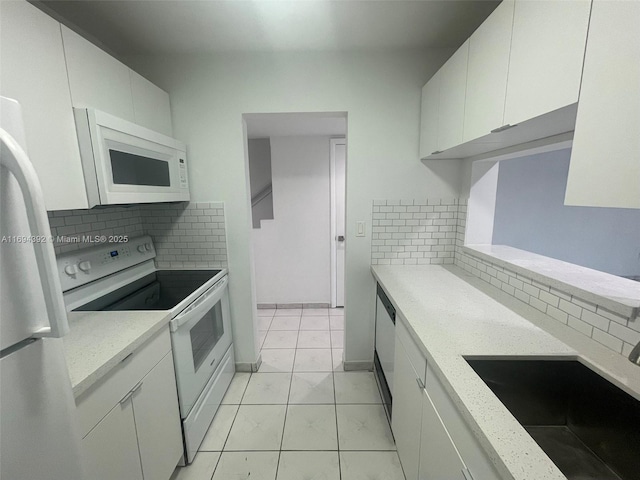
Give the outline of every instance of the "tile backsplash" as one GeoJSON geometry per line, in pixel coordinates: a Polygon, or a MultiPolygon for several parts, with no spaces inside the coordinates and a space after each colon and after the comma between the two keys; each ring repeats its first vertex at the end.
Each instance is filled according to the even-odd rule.
{"type": "Polygon", "coordinates": [[[392,264],[406,265],[433,264],[454,264],[462,269],[545,314],[617,353],[627,356],[635,344],[640,341],[640,317],[626,317],[598,305],[557,289],[499,265],[464,248],[464,242],[468,203],[467,199],[452,199],[431,198],[424,200],[376,200],[373,205],[372,222],[371,265],[392,264]]]}
{"type": "MultiPolygon", "coordinates": [[[[556,320],[592,339],[617,353],[627,356],[635,344],[640,341],[640,318],[626,317],[590,302],[511,270],[463,249],[465,226],[463,218],[458,226],[458,238],[456,245],[455,264],[464,270],[556,320]]],[[[466,217],[466,202],[460,201],[461,206],[460,217],[466,217]]]]}
{"type": "Polygon", "coordinates": [[[142,223],[142,215],[139,204],[130,206],[120,206],[100,207],[89,210],[69,210],[48,212],[51,233],[54,238],[54,247],[56,254],[64,253],[93,245],[89,238],[94,239],[101,236],[111,237],[117,235],[125,235],[132,237],[144,235],[144,231],[142,223]]]}
{"type": "Polygon", "coordinates": [[[226,233],[224,211],[224,204],[220,202],[190,203],[178,203],[104,207],[87,210],[75,210],[48,212],[56,254],[100,244],[94,240],[100,237],[127,236],[131,238],[143,235],[151,235],[156,248],[156,264],[158,268],[227,267],[226,233]]]}
{"type": "Polygon", "coordinates": [[[227,267],[227,255],[224,204],[220,202],[208,203],[191,203],[173,204],[151,204],[142,206],[144,231],[153,238],[157,253],[156,264],[159,268],[208,267],[227,267]]]}
{"type": "Polygon", "coordinates": [[[402,200],[375,200],[373,204],[372,227],[371,264],[405,264],[453,264],[454,260],[458,215],[458,200],[454,198],[430,198],[426,199],[402,200]]]}

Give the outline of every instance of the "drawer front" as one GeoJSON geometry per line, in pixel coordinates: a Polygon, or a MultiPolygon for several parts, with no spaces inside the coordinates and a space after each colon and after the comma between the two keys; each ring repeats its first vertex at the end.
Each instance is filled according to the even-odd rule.
{"type": "Polygon", "coordinates": [[[76,404],[82,437],[86,436],[92,429],[171,349],[169,330],[168,325],[114,368],[108,375],[76,399],[76,404]]]}
{"type": "Polygon", "coordinates": [[[402,344],[418,377],[424,382],[426,377],[426,366],[427,364],[426,359],[416,344],[404,323],[406,321],[402,316],[398,315],[401,320],[396,322],[396,336],[402,344]]]}

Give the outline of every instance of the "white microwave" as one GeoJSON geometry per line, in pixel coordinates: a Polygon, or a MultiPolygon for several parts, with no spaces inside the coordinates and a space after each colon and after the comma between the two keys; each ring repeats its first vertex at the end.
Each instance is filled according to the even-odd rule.
{"type": "Polygon", "coordinates": [[[190,201],[186,153],[186,146],[177,140],[101,111],[83,108],[75,108],[74,112],[88,199],[90,208],[98,205],[190,201]]]}

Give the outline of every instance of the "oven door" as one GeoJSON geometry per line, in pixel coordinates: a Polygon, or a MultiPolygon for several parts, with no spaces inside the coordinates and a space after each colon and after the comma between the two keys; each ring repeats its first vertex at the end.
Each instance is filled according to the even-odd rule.
{"type": "Polygon", "coordinates": [[[170,324],[173,353],[180,401],[180,407],[182,419],[187,416],[216,369],[220,363],[232,340],[231,333],[228,291],[228,280],[226,276],[215,284],[193,303],[172,320],[170,324]]]}

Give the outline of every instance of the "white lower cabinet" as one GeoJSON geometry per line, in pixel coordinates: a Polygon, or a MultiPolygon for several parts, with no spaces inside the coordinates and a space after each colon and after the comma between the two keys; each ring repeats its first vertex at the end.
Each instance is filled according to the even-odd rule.
{"type": "Polygon", "coordinates": [[[161,479],[168,479],[174,470],[178,460],[182,456],[183,450],[182,437],[178,411],[178,406],[173,359],[171,351],[163,359],[143,380],[142,386],[137,394],[132,397],[139,450],[144,480],[161,479]]]}
{"type": "Polygon", "coordinates": [[[447,480],[451,479],[468,480],[500,480],[500,476],[459,411],[445,390],[432,368],[428,366],[426,376],[426,386],[423,399],[420,472],[419,480],[447,480]]]}
{"type": "Polygon", "coordinates": [[[183,446],[176,383],[168,327],[128,357],[102,380],[76,401],[81,428],[84,436],[82,442],[88,477],[94,480],[169,480],[183,453],[183,446]]]}
{"type": "Polygon", "coordinates": [[[120,480],[124,479],[139,480],[143,479],[137,440],[132,401],[126,401],[121,404],[117,404],[107,415],[82,441],[87,472],[91,478],[103,480],[120,480]]]}
{"type": "Polygon", "coordinates": [[[404,324],[405,320],[398,314],[396,325],[395,357],[393,395],[392,428],[399,457],[407,480],[499,480],[500,477],[473,433],[448,395],[422,352],[404,324]]]}
{"type": "Polygon", "coordinates": [[[407,334],[403,336],[404,326],[397,320],[396,325],[395,357],[393,395],[392,427],[399,457],[407,480],[416,480],[418,476],[418,468],[420,461],[420,441],[421,431],[420,414],[422,407],[422,386],[424,386],[426,359],[418,353],[422,364],[414,366],[407,349],[418,348],[413,345],[405,346],[401,337],[408,338],[409,342],[413,343],[407,334]],[[420,374],[415,370],[421,370],[420,374]]]}
{"type": "Polygon", "coordinates": [[[426,390],[422,390],[422,422],[421,426],[422,434],[420,440],[420,453],[419,480],[465,480],[466,467],[441,418],[426,390]]]}

